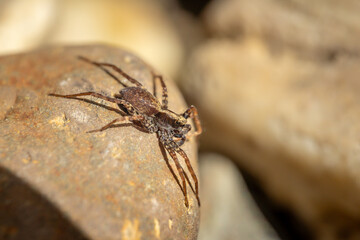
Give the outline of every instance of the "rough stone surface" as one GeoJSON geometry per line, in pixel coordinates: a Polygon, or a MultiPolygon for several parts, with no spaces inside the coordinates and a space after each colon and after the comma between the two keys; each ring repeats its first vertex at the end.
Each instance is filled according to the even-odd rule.
{"type": "Polygon", "coordinates": [[[275,48],[290,47],[299,54],[322,59],[331,58],[339,54],[347,53],[346,54],[359,56],[360,50],[359,40],[360,36],[360,14],[359,16],[360,7],[359,2],[355,0],[346,0],[342,1],[332,0],[305,1],[301,0],[282,1],[276,0],[213,0],[204,13],[206,24],[212,33],[218,36],[224,36],[239,37],[250,36],[265,39],[275,48]]]}
{"type": "Polygon", "coordinates": [[[268,224],[252,198],[242,177],[235,164],[225,157],[220,155],[207,153],[200,155],[200,174],[202,185],[201,191],[202,205],[202,210],[199,236],[198,240],[230,240],[235,239],[264,240],[272,240],[279,239],[272,228],[268,224]]]}
{"type": "Polygon", "coordinates": [[[280,203],[294,210],[314,231],[317,239],[355,239],[360,238],[359,224],[360,220],[360,146],[360,100],[359,63],[356,59],[340,58],[333,62],[317,63],[300,60],[287,51],[281,55],[274,55],[265,45],[258,41],[231,42],[226,40],[220,41],[213,40],[205,44],[194,53],[182,82],[182,87],[192,103],[198,107],[203,120],[205,130],[201,145],[205,149],[217,150],[229,155],[260,180],[268,193],[280,203]]]}
{"type": "MultiPolygon", "coordinates": [[[[199,209],[193,192],[188,193],[190,208],[185,207],[183,194],[170,171],[159,147],[156,135],[143,132],[128,124],[99,133],[85,133],[89,131],[101,127],[119,116],[117,112],[107,110],[99,105],[115,106],[91,97],[90,101],[98,101],[98,105],[83,101],[51,97],[47,93],[67,94],[88,91],[94,91],[109,95],[117,92],[123,87],[97,67],[79,60],[77,56],[81,55],[99,61],[114,63],[141,82],[149,89],[153,89],[152,80],[148,67],[135,56],[120,49],[104,46],[88,46],[84,47],[53,47],[26,54],[0,57],[0,103],[0,118],[0,239],[132,239],[196,239],[199,220],[199,209]]],[[[176,112],[184,111],[186,106],[182,97],[172,82],[166,79],[169,91],[169,107],[176,112]]],[[[193,165],[197,170],[195,141],[185,143],[184,148],[193,165]]],[[[170,164],[176,173],[176,169],[170,159],[170,164]]]]}

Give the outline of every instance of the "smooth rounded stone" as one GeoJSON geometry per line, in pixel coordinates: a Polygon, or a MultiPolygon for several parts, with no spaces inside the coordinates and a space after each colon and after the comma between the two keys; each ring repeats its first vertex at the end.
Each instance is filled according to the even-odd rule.
{"type": "Polygon", "coordinates": [[[324,64],[302,61],[290,54],[274,55],[262,44],[256,41],[240,42],[219,41],[213,40],[197,49],[190,60],[181,83],[183,89],[189,100],[199,108],[205,130],[201,140],[202,148],[225,153],[238,161],[244,168],[261,181],[265,191],[279,203],[291,209],[313,229],[318,239],[338,239],[344,235],[356,238],[360,237],[358,225],[360,218],[360,144],[360,99],[359,62],[355,59],[340,59],[331,63],[324,64]]]}
{"type": "MultiPolygon", "coordinates": [[[[190,190],[188,194],[190,207],[186,208],[182,191],[169,169],[161,150],[156,135],[143,132],[130,124],[124,124],[99,133],[87,133],[87,131],[100,128],[119,116],[117,112],[104,108],[115,105],[90,97],[88,101],[50,97],[48,93],[69,94],[90,91],[94,91],[110,96],[124,88],[101,69],[89,63],[79,60],[77,56],[84,56],[93,60],[114,63],[139,81],[152,92],[153,83],[149,68],[137,57],[123,50],[111,47],[94,45],[83,47],[53,47],[29,53],[4,57],[0,58],[0,94],[1,102],[5,102],[7,106],[0,108],[0,113],[5,115],[0,123],[0,238],[6,235],[10,239],[154,239],[196,239],[199,221],[199,208],[194,194],[190,190]]],[[[171,80],[165,79],[169,92],[169,108],[176,112],[182,112],[187,108],[179,91],[171,80]]],[[[196,140],[190,140],[182,146],[197,171],[196,140]]],[[[177,173],[174,162],[169,158],[170,167],[177,173]]],[[[179,158],[186,172],[185,162],[179,158]]],[[[122,79],[117,73],[109,71],[122,79]]]]}
{"type": "Polygon", "coordinates": [[[198,240],[240,239],[262,240],[279,239],[260,211],[252,198],[242,177],[235,164],[225,157],[221,155],[210,153],[200,155],[200,175],[202,186],[201,190],[202,208],[199,236],[198,240]]]}
{"type": "Polygon", "coordinates": [[[206,25],[213,34],[222,36],[259,37],[265,39],[269,42],[276,48],[284,45],[292,48],[299,54],[319,58],[331,58],[340,53],[342,53],[359,56],[360,45],[358,44],[360,36],[360,15],[358,14],[360,10],[360,6],[357,1],[351,0],[340,1],[332,0],[307,1],[299,0],[286,1],[266,0],[213,0],[205,10],[204,17],[206,25]]]}

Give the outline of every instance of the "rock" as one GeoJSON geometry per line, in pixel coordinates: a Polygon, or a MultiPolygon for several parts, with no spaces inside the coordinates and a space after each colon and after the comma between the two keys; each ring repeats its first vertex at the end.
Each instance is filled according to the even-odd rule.
{"type": "Polygon", "coordinates": [[[231,42],[227,40],[214,40],[206,43],[193,54],[181,83],[187,96],[199,109],[205,130],[201,145],[204,150],[219,151],[237,160],[247,171],[260,180],[266,192],[282,205],[291,209],[313,230],[318,239],[337,239],[341,238],[356,239],[360,237],[358,225],[360,218],[360,179],[359,175],[360,167],[360,128],[358,123],[360,119],[360,83],[358,79],[360,75],[359,61],[355,59],[342,58],[326,63],[317,63],[299,59],[289,52],[285,52],[281,55],[275,55],[260,41],[231,42]]]}
{"type": "Polygon", "coordinates": [[[57,0],[34,0],[30,2],[21,0],[16,0],[12,1],[0,1],[0,54],[7,54],[35,48],[42,44],[47,37],[53,26],[58,14],[57,7],[57,0]]]}
{"type": "MultiPolygon", "coordinates": [[[[98,61],[114,63],[142,83],[149,89],[153,89],[152,78],[147,65],[132,54],[123,50],[99,45],[83,47],[52,47],[25,54],[0,57],[0,93],[0,101],[7,104],[0,109],[4,116],[0,124],[0,236],[10,236],[15,239],[196,239],[199,221],[199,208],[194,194],[190,190],[188,194],[190,207],[185,207],[183,193],[169,169],[160,148],[156,135],[143,132],[129,124],[109,129],[100,133],[86,133],[87,131],[100,128],[120,115],[115,111],[111,111],[105,108],[114,105],[92,98],[87,101],[50,97],[49,93],[67,94],[92,91],[111,96],[123,87],[101,69],[78,59],[79,54],[98,61]]],[[[165,78],[169,92],[169,108],[177,112],[183,111],[187,108],[180,93],[172,82],[165,78]]],[[[188,155],[196,171],[197,161],[195,139],[184,144],[183,149],[188,155]]],[[[170,158],[170,164],[176,173],[176,168],[170,158]]],[[[181,164],[186,168],[181,158],[181,164]]]]}
{"type": "Polygon", "coordinates": [[[35,0],[31,2],[15,0],[2,3],[0,14],[0,36],[7,36],[0,38],[0,54],[20,52],[48,45],[61,44],[81,44],[104,43],[127,48],[135,52],[161,70],[164,74],[175,77],[183,61],[184,47],[176,27],[172,22],[171,16],[159,0],[145,0],[131,1],[121,0],[117,1],[111,0],[93,1],[71,0],[35,0]]]}
{"type": "Polygon", "coordinates": [[[7,111],[11,109],[11,107],[15,104],[16,96],[16,88],[9,86],[1,86],[0,89],[0,97],[1,95],[0,102],[0,119],[2,120],[5,118],[7,111]]]}
{"type": "Polygon", "coordinates": [[[208,154],[200,154],[200,173],[202,186],[201,190],[202,208],[201,220],[199,236],[199,240],[237,239],[245,239],[262,240],[279,239],[272,228],[268,224],[252,198],[238,169],[230,160],[223,156],[216,154],[208,154]]]}
{"type": "Polygon", "coordinates": [[[286,1],[264,0],[249,0],[245,1],[229,0],[213,0],[204,13],[206,25],[213,35],[220,36],[243,37],[251,37],[260,38],[268,42],[275,50],[284,47],[289,47],[297,53],[303,56],[319,59],[331,59],[338,54],[344,54],[359,56],[360,50],[359,41],[360,35],[359,24],[360,26],[359,4],[354,0],[336,1],[319,0],[315,2],[298,0],[286,1]]]}

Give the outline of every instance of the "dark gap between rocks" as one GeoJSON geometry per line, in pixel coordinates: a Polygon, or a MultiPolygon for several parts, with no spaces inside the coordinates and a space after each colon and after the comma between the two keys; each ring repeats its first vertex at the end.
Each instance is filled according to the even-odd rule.
{"type": "Polygon", "coordinates": [[[241,169],[237,164],[238,169],[241,173],[250,192],[255,202],[259,207],[261,211],[269,222],[273,227],[278,234],[281,239],[288,240],[303,240],[305,239],[310,240],[315,239],[309,228],[292,212],[288,209],[276,203],[266,194],[258,180],[249,173],[241,169]]]}

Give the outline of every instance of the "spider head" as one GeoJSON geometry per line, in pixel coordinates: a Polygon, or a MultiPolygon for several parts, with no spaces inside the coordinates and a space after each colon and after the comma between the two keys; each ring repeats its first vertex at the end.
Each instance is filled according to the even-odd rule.
{"type": "Polygon", "coordinates": [[[182,126],[186,125],[187,121],[187,119],[186,119],[182,116],[181,115],[177,115],[175,119],[174,118],[175,123],[174,125],[178,127],[182,127],[182,126]]]}
{"type": "Polygon", "coordinates": [[[172,110],[166,110],[164,111],[158,112],[155,116],[157,120],[158,124],[159,124],[164,128],[172,129],[176,129],[181,130],[185,126],[189,124],[187,124],[187,120],[184,116],[176,114],[177,113],[170,111],[172,110]]]}

